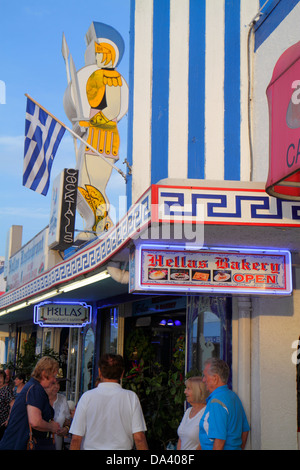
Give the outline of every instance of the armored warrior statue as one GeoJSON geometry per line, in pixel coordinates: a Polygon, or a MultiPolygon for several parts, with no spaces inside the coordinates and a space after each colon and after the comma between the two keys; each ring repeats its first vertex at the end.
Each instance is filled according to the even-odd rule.
{"type": "Polygon", "coordinates": [[[77,149],[77,142],[74,138],[77,166],[79,173],[79,184],[77,209],[85,221],[86,239],[91,231],[100,234],[110,228],[113,224],[109,214],[109,203],[105,190],[111,174],[113,166],[106,161],[114,162],[118,161],[120,140],[117,124],[126,113],[128,108],[128,85],[116,68],[123,55],[124,49],[123,39],[115,29],[102,23],[93,22],[86,35],[85,66],[76,72],[72,56],[68,65],[69,50],[64,37],[62,50],[67,69],[68,85],[64,97],[64,109],[69,119],[72,123],[74,132],[85,140],[88,145],[81,144],[77,149]]]}

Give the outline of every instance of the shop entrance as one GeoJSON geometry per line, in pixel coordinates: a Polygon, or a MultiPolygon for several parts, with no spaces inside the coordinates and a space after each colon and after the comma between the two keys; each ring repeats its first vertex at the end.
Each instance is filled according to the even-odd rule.
{"type": "Polygon", "coordinates": [[[67,380],[61,382],[61,390],[66,396],[68,400],[73,400],[76,404],[81,394],[94,387],[93,379],[94,357],[95,341],[93,328],[89,327],[84,330],[77,328],[71,328],[65,327],[58,330],[59,338],[59,358],[62,377],[67,380]]]}
{"type": "MultiPolygon", "coordinates": [[[[185,347],[186,313],[185,308],[162,310],[156,313],[134,316],[125,318],[124,343],[124,354],[126,365],[126,374],[123,380],[123,386],[136,392],[140,399],[147,426],[147,438],[150,449],[162,450],[166,448],[169,443],[175,443],[177,439],[177,429],[182,417],[184,409],[184,401],[185,347]]],[[[165,299],[151,299],[153,310],[159,310],[159,306],[165,305],[165,299]]],[[[179,302],[168,299],[166,303],[179,306],[179,302]]]]}
{"type": "Polygon", "coordinates": [[[184,391],[185,387],[184,380],[185,376],[202,375],[205,360],[212,356],[222,358],[231,365],[231,299],[224,297],[193,296],[179,297],[166,296],[149,298],[132,304],[132,316],[125,318],[124,343],[124,353],[127,373],[123,382],[124,387],[134,390],[140,397],[148,429],[147,438],[153,449],[165,448],[170,443],[175,443],[177,439],[177,429],[183,415],[185,398],[184,391]]]}
{"type": "MultiPolygon", "coordinates": [[[[201,373],[204,368],[205,361],[211,357],[221,358],[228,363],[231,370],[232,354],[232,313],[231,298],[219,296],[214,297],[204,296],[192,296],[188,299],[187,312],[187,330],[188,334],[187,343],[187,371],[199,370],[201,373]]],[[[231,374],[229,380],[229,385],[231,385],[231,374]]]]}
{"type": "Polygon", "coordinates": [[[146,363],[149,361],[160,364],[164,370],[169,370],[174,357],[174,353],[180,341],[184,341],[186,330],[186,315],[185,311],[176,311],[174,312],[164,312],[147,316],[135,317],[127,318],[125,322],[125,358],[128,368],[134,362],[138,362],[142,359],[146,363]]]}

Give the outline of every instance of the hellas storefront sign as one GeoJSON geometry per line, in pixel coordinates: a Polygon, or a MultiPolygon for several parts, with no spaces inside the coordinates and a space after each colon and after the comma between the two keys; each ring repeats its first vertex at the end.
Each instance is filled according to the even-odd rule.
{"type": "Polygon", "coordinates": [[[35,306],[34,311],[34,323],[42,327],[82,327],[90,323],[91,323],[91,307],[84,302],[61,303],[47,302],[45,301],[35,306]]]}
{"type": "Polygon", "coordinates": [[[292,291],[290,252],[281,250],[276,251],[236,250],[228,251],[216,249],[199,250],[184,249],[184,247],[145,245],[140,245],[133,250],[130,256],[130,278],[129,285],[130,292],[148,291],[194,292],[213,292],[243,294],[247,293],[289,295],[292,291]]]}

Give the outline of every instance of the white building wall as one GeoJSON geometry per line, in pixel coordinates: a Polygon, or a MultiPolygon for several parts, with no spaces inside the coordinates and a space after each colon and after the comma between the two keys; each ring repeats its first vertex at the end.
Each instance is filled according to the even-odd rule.
{"type": "MultiPolygon", "coordinates": [[[[296,366],[292,359],[293,350],[292,345],[294,341],[298,340],[300,333],[300,288],[299,265],[297,260],[294,264],[293,275],[294,290],[292,296],[288,298],[261,298],[252,300],[253,307],[251,325],[251,441],[252,449],[266,449],[270,450],[285,449],[297,449],[297,399],[296,366]]],[[[268,174],[269,152],[269,114],[266,90],[270,82],[275,64],[283,52],[299,40],[300,3],[298,3],[256,49],[252,61],[252,69],[253,75],[251,121],[253,140],[253,181],[266,181],[268,174]]],[[[295,237],[299,236],[295,231],[295,237]]]]}
{"type": "Polygon", "coordinates": [[[248,115],[249,87],[252,88],[251,79],[252,81],[252,73],[251,60],[253,56],[251,45],[251,40],[249,46],[248,38],[250,27],[250,23],[257,13],[259,8],[259,2],[254,2],[246,0],[242,0],[241,5],[241,20],[240,24],[241,32],[241,46],[240,50],[241,72],[241,80],[240,84],[241,88],[241,152],[242,155],[241,160],[241,181],[251,181],[251,160],[249,140],[249,125],[248,115]],[[249,67],[248,60],[250,58],[250,65],[249,67]]]}
{"type": "Polygon", "coordinates": [[[224,28],[225,14],[223,0],[215,0],[212,2],[206,2],[206,40],[205,63],[205,143],[206,161],[205,174],[207,179],[211,179],[224,180],[224,74],[224,28]]]}
{"type": "Polygon", "coordinates": [[[300,332],[300,318],[299,314],[300,300],[300,290],[295,290],[292,297],[285,299],[253,299],[253,306],[252,331],[251,403],[252,449],[272,450],[289,449],[297,449],[297,404],[296,381],[296,366],[291,358],[295,349],[292,349],[293,342],[298,339],[300,332]]]}
{"type": "Polygon", "coordinates": [[[255,51],[253,63],[254,72],[253,77],[253,103],[252,110],[253,150],[254,163],[253,170],[253,181],[266,181],[268,175],[269,153],[269,116],[266,90],[271,80],[272,74],[277,61],[283,52],[291,46],[299,41],[300,7],[299,2],[263,43],[255,51]]]}
{"type": "Polygon", "coordinates": [[[170,7],[170,75],[169,84],[170,88],[169,103],[169,148],[168,171],[170,178],[188,178],[187,165],[188,139],[188,63],[189,41],[189,4],[181,0],[172,0],[170,7]]]}
{"type": "Polygon", "coordinates": [[[132,201],[135,202],[144,191],[149,187],[151,166],[151,105],[152,47],[152,28],[153,6],[152,0],[145,0],[142,2],[137,2],[135,12],[135,30],[134,53],[134,63],[139,64],[138,73],[134,73],[134,90],[130,90],[133,96],[132,161],[133,172],[132,189],[132,201]]]}

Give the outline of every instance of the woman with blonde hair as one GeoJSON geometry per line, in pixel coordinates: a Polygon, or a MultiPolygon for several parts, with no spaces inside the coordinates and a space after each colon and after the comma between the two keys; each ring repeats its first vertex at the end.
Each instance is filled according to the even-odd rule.
{"type": "Polygon", "coordinates": [[[45,389],[49,387],[55,381],[59,366],[57,361],[50,357],[45,356],[40,359],[36,365],[29,380],[18,395],[11,410],[9,421],[3,437],[0,443],[0,450],[26,450],[31,427],[36,450],[56,449],[53,445],[53,440],[50,435],[56,433],[60,430],[60,426],[57,422],[53,421],[54,411],[49,402],[49,399],[45,389]]]}
{"type": "Polygon", "coordinates": [[[184,393],[185,393],[187,402],[191,405],[186,411],[179,426],[177,431],[179,438],[177,445],[177,450],[195,450],[200,449],[199,434],[199,424],[205,409],[208,393],[201,377],[189,377],[185,383],[186,387],[184,393]]]}

